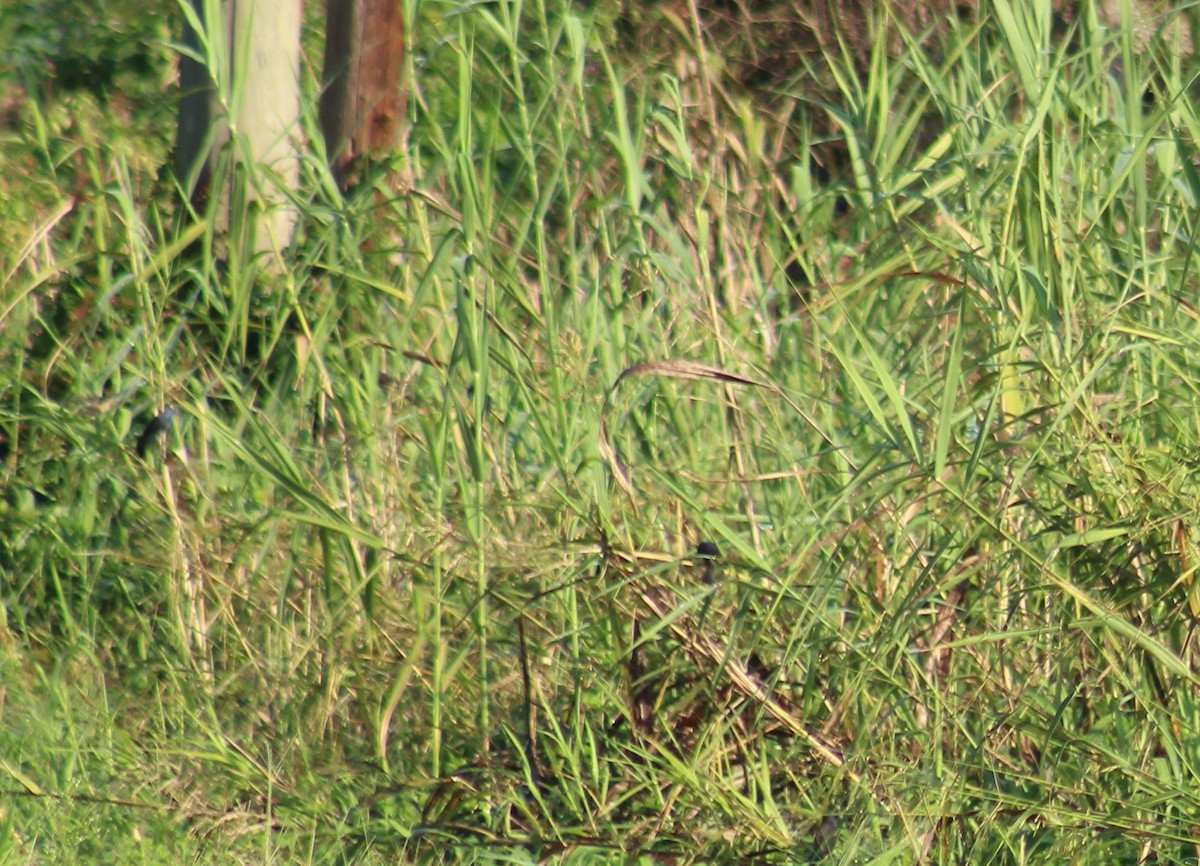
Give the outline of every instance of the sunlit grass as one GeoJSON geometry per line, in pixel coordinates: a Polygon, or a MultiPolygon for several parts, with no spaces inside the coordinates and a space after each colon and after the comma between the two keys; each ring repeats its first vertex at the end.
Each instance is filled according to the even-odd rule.
{"type": "Polygon", "coordinates": [[[29,221],[0,259],[0,429],[4,446],[0,533],[4,594],[0,861],[261,862],[887,862],[1190,862],[1196,855],[1195,515],[1197,313],[1191,250],[1198,177],[1189,66],[1161,39],[1142,52],[1086,9],[1060,34],[1042,4],[995,3],[982,23],[956,23],[938,51],[909,36],[882,42],[865,68],[842,56],[823,58],[839,91],[814,97],[800,79],[767,110],[721,78],[721,58],[692,49],[673,68],[647,69],[604,44],[607,11],[548,0],[523,4],[418,3],[409,147],[344,199],[317,158],[306,163],[298,240],[272,262],[221,236],[206,215],[189,222],[138,138],[85,136],[96,115],[30,105],[5,145],[29,163],[29,221]]]}

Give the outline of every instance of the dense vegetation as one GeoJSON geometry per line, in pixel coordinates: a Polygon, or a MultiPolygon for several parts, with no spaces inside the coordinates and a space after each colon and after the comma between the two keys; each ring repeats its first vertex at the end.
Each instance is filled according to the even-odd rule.
{"type": "Polygon", "coordinates": [[[101,2],[74,29],[42,30],[22,3],[0,12],[5,47],[0,155],[0,609],[0,863],[779,862],[1194,863],[1200,814],[1199,396],[1194,372],[1200,336],[1195,249],[1200,121],[1191,98],[1195,64],[1172,30],[1149,40],[1103,25],[1089,1],[1065,24],[1043,1],[992,0],[930,41],[875,21],[874,51],[804,55],[763,97],[730,84],[728,59],[673,6],[623,19],[612,3],[414,1],[411,130],[405,149],[344,198],[317,155],[306,163],[295,244],[256,259],[206,214],[189,214],[164,170],[172,133],[171,8],[101,2]],[[103,59],[106,79],[53,80],[65,57],[103,59]],[[628,26],[659,28],[653,56],[630,51],[628,26]]]}

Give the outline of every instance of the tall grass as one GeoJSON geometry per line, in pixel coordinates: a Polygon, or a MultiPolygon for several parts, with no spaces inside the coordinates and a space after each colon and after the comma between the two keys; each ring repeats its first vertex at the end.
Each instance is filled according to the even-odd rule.
{"type": "Polygon", "coordinates": [[[93,135],[109,120],[88,101],[26,105],[4,149],[26,163],[33,221],[4,220],[13,241],[0,256],[0,426],[6,443],[0,537],[4,590],[0,861],[396,862],[1189,862],[1196,857],[1196,443],[1194,217],[1198,195],[1190,62],[1161,37],[1141,51],[1130,28],[1106,29],[1086,2],[1066,33],[1054,29],[1048,3],[993,2],[979,23],[954,23],[942,47],[882,32],[871,58],[823,57],[837,91],[815,96],[802,76],[768,108],[732,87],[699,30],[684,28],[672,63],[644,64],[615,47],[610,9],[548,0],[471,4],[414,2],[408,147],[343,198],[317,154],[305,164],[298,235],[277,266],[257,259],[210,215],[186,214],[140,138],[93,135]]]}

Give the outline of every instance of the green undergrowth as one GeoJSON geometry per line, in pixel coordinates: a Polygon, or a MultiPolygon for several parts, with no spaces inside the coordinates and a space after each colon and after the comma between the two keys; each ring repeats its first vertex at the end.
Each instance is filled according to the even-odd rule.
{"type": "Polygon", "coordinates": [[[829,55],[837,101],[806,99],[802,78],[765,106],[720,84],[720,58],[684,39],[677,65],[651,69],[605,48],[613,10],[551,0],[470,4],[414,2],[407,147],[343,198],[316,155],[305,162],[295,243],[261,257],[240,248],[242,212],[225,238],[207,213],[193,222],[158,169],[173,131],[159,110],[156,142],[119,126],[87,92],[29,101],[5,136],[5,161],[30,167],[5,183],[10,242],[0,254],[0,572],[4,573],[0,665],[0,862],[1077,863],[1194,862],[1200,810],[1200,681],[1194,632],[1200,609],[1195,361],[1200,329],[1192,235],[1199,193],[1192,61],[1163,35],[1141,51],[1130,33],[1101,27],[1087,2],[1066,29],[1052,26],[1049,3],[992,2],[979,22],[955,22],[941,46],[882,35],[869,66],[829,55]]]}

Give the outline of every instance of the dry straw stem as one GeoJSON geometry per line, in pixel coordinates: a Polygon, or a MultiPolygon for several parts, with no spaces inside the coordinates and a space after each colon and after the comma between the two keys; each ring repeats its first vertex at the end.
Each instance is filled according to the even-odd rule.
{"type": "Polygon", "coordinates": [[[660,587],[654,589],[640,588],[637,593],[644,607],[658,619],[667,624],[667,628],[692,659],[706,667],[724,671],[735,691],[753,704],[759,707],[794,735],[804,741],[820,759],[844,771],[856,787],[863,789],[886,813],[893,811],[888,799],[861,773],[846,765],[845,759],[838,751],[809,729],[786,707],[772,696],[769,689],[736,658],[725,644],[702,632],[688,618],[676,616],[672,613],[679,605],[668,589],[660,587]]]}

